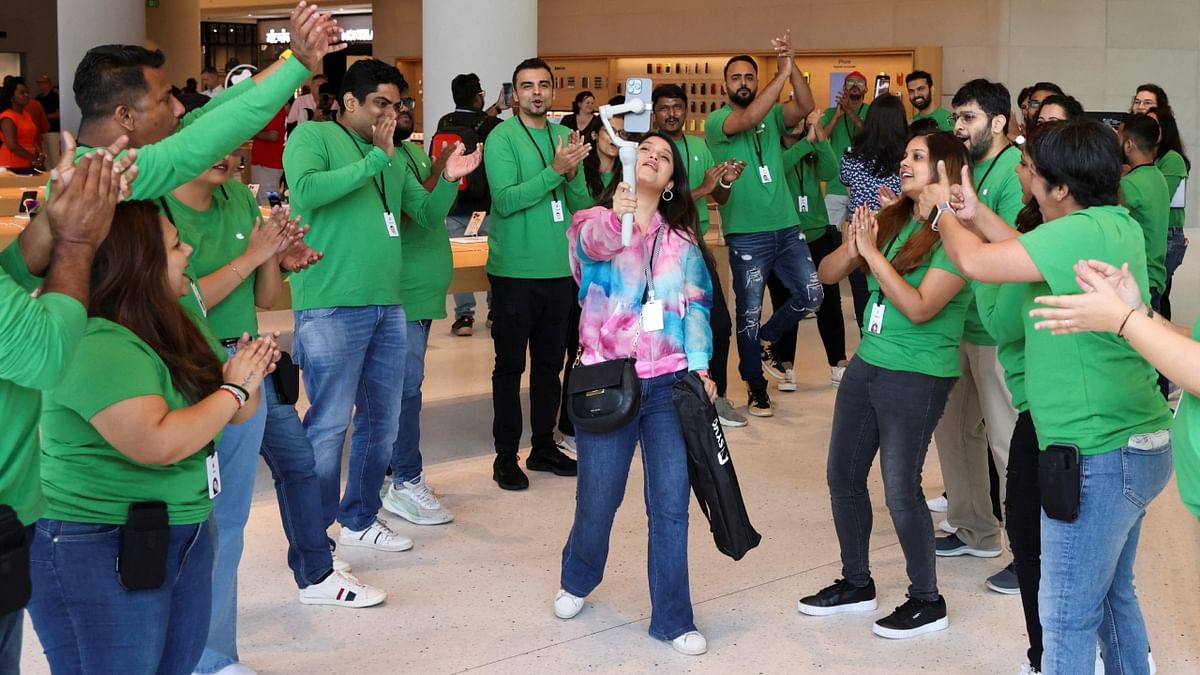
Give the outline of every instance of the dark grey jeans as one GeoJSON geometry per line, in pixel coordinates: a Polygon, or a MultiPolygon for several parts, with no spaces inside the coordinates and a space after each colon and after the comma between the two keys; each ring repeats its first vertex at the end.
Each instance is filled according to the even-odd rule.
{"type": "Polygon", "coordinates": [[[834,523],[840,546],[843,578],[860,587],[869,582],[869,539],[872,527],[872,510],[867,480],[875,455],[879,452],[886,502],[905,557],[909,581],[908,596],[923,600],[936,600],[938,596],[934,537],[931,519],[921,487],[922,469],[932,434],[942,414],[949,393],[957,378],[941,378],[913,372],[889,370],[871,365],[856,356],[850,361],[837,393],[827,467],[834,523]]]}

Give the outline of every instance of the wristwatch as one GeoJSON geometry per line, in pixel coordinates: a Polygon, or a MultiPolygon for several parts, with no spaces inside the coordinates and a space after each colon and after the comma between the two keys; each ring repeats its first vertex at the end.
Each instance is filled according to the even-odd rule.
{"type": "Polygon", "coordinates": [[[933,231],[938,231],[938,226],[937,224],[942,214],[948,211],[953,212],[953,210],[949,202],[938,203],[935,207],[936,212],[933,216],[931,221],[930,226],[933,231]]]}

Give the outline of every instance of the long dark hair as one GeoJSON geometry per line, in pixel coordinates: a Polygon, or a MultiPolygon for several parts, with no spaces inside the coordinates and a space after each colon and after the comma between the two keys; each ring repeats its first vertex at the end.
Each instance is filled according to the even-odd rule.
{"type": "Polygon", "coordinates": [[[885,178],[895,174],[903,157],[907,140],[908,128],[904,107],[898,96],[885,95],[876,99],[870,107],[862,129],[854,137],[852,147],[846,152],[846,156],[858,161],[876,178],[885,178]]]}
{"type": "Polygon", "coordinates": [[[1161,158],[1173,149],[1182,157],[1189,172],[1191,167],[1190,161],[1185,152],[1175,116],[1169,106],[1152,107],[1146,112],[1153,113],[1158,118],[1161,134],[1157,149],[1157,157],[1161,158]]]}
{"type": "MultiPolygon", "coordinates": [[[[639,145],[652,137],[662,139],[671,150],[673,169],[671,178],[673,198],[667,201],[660,196],[657,208],[670,230],[692,242],[704,250],[703,241],[698,228],[698,212],[691,194],[686,160],[682,157],[673,141],[663,133],[652,132],[644,135],[639,141],[639,145]]],[[[620,181],[614,179],[597,200],[597,205],[611,208],[615,192],[620,181]]]]}
{"type": "Polygon", "coordinates": [[[10,75],[4,77],[2,87],[0,87],[0,113],[12,108],[12,101],[15,94],[15,90],[18,85],[27,85],[23,77],[10,75]]]}
{"type": "MultiPolygon", "coordinates": [[[[961,184],[962,166],[970,166],[970,158],[964,144],[951,133],[939,132],[917,136],[913,138],[924,138],[928,147],[928,160],[932,169],[931,182],[940,180],[937,168],[938,161],[944,161],[950,184],[961,184]]],[[[909,237],[891,262],[897,272],[903,275],[915,269],[929,257],[932,250],[940,241],[940,235],[930,227],[922,227],[909,237]]],[[[909,196],[902,196],[895,203],[880,212],[877,216],[878,229],[877,244],[882,250],[895,239],[912,218],[915,202],[909,196]]],[[[921,222],[928,226],[927,216],[921,215],[921,222]]]]}
{"type": "MultiPolygon", "coordinates": [[[[1031,195],[1028,202],[1024,204],[1022,208],[1018,213],[1014,224],[1019,233],[1026,233],[1035,229],[1043,223],[1043,217],[1036,197],[1031,195]]],[[[1031,140],[1037,138],[1042,132],[1046,125],[1039,126],[1027,130],[1025,143],[1022,147],[1022,161],[1033,162],[1028,153],[1028,146],[1031,140]]]]}
{"type": "Polygon", "coordinates": [[[593,92],[585,90],[578,93],[574,98],[572,104],[572,114],[578,115],[580,111],[580,105],[585,98],[594,96],[593,92]]]}
{"type": "MultiPolygon", "coordinates": [[[[603,181],[600,168],[600,158],[599,141],[597,137],[592,143],[592,147],[589,153],[584,159],[582,163],[585,183],[590,196],[597,201],[608,186],[603,181]]],[[[619,182],[620,164],[619,159],[614,158],[614,170],[610,180],[612,184],[619,182]]],[[[606,129],[602,128],[597,131],[597,135],[607,133],[606,129]]]]}
{"type": "Polygon", "coordinates": [[[104,318],[124,326],[149,345],[166,364],[175,387],[191,402],[197,402],[217,389],[223,380],[221,363],[201,332],[174,296],[167,283],[167,257],[163,242],[163,230],[158,209],[152,201],[134,201],[120,203],[116,208],[110,233],[96,252],[92,266],[89,316],[104,318]]]}

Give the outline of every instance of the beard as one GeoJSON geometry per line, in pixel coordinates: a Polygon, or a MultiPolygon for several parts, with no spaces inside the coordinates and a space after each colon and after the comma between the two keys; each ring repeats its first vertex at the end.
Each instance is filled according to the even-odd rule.
{"type": "Polygon", "coordinates": [[[393,142],[397,144],[407,140],[412,134],[414,130],[414,123],[412,117],[408,115],[402,115],[397,118],[396,126],[393,135],[393,142]]]}
{"type": "Polygon", "coordinates": [[[915,97],[910,100],[913,107],[918,110],[925,110],[929,106],[930,102],[930,97],[915,97]]]}
{"type": "Polygon", "coordinates": [[[979,134],[970,137],[969,154],[973,161],[980,161],[991,151],[993,144],[993,139],[989,129],[985,127],[979,134]]]}
{"type": "Polygon", "coordinates": [[[741,107],[746,107],[755,100],[756,92],[746,87],[742,87],[734,91],[731,91],[729,95],[730,101],[741,107]]]}

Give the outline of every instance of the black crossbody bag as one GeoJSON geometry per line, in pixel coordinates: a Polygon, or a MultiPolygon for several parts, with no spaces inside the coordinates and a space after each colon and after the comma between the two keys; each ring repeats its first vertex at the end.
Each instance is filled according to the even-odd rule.
{"type": "Polygon", "coordinates": [[[20,522],[14,509],[7,505],[0,505],[0,616],[23,608],[27,603],[31,595],[31,587],[29,554],[30,546],[27,536],[27,528],[20,522]]]}

